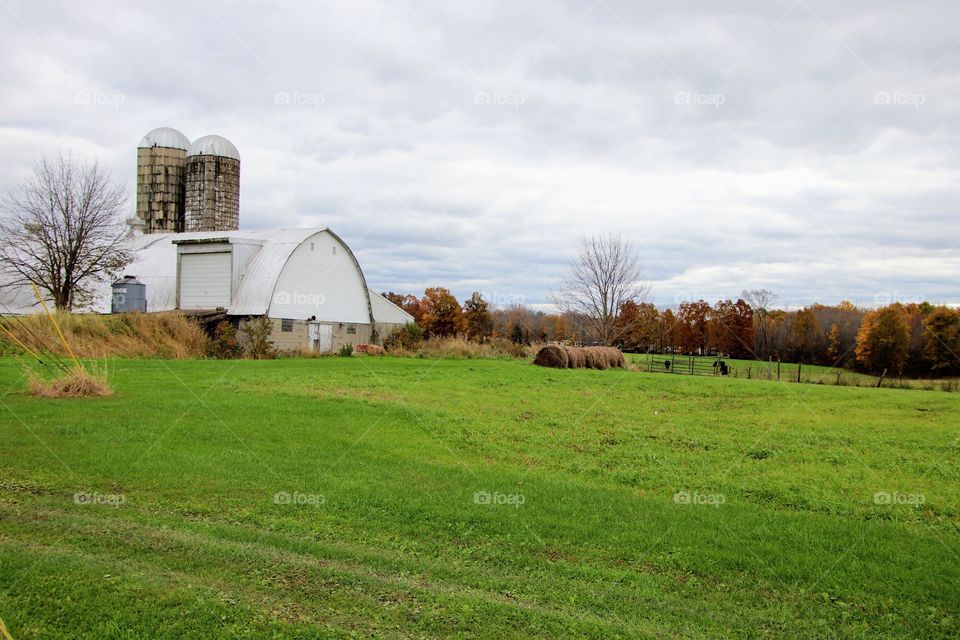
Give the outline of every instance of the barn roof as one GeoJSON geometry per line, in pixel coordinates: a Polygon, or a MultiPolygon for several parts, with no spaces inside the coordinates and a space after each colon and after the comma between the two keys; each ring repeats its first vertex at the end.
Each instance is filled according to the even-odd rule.
{"type": "MultiPolygon", "coordinates": [[[[290,229],[143,234],[132,236],[128,241],[135,257],[122,274],[135,277],[146,286],[147,311],[175,310],[177,303],[177,261],[178,245],[190,245],[211,242],[230,242],[235,255],[243,253],[241,273],[237,275],[231,305],[226,311],[232,315],[263,315],[269,312],[277,283],[293,252],[301,245],[317,234],[326,233],[343,245],[356,268],[366,294],[367,308],[377,322],[394,323],[412,322],[412,316],[366,287],[362,270],[353,253],[343,240],[326,227],[290,229]]],[[[38,310],[32,290],[28,287],[14,286],[0,286],[0,310],[5,313],[28,314],[38,310]]],[[[102,281],[95,285],[91,311],[110,314],[111,282],[102,281]]]]}
{"type": "MultiPolygon", "coordinates": [[[[311,228],[246,231],[227,231],[148,234],[136,236],[131,239],[131,246],[136,256],[133,262],[125,269],[125,273],[136,276],[145,284],[148,298],[148,311],[170,310],[176,307],[177,244],[209,240],[225,240],[233,244],[258,245],[259,249],[245,269],[228,313],[236,315],[259,315],[267,313],[274,286],[284,265],[296,247],[313,235],[328,230],[324,227],[311,228]]],[[[110,313],[110,283],[104,282],[99,284],[94,310],[105,313],[110,313]]]]}

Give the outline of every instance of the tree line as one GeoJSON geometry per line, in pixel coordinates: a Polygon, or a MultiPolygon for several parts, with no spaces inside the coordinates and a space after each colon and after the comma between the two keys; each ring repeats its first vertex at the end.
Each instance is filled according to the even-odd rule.
{"type": "Polygon", "coordinates": [[[647,301],[623,300],[613,312],[610,327],[576,311],[547,313],[519,304],[494,309],[479,291],[461,303],[446,287],[430,287],[420,296],[390,292],[383,295],[412,315],[426,337],[459,337],[480,342],[501,337],[517,343],[560,342],[575,344],[608,344],[636,353],[721,354],[734,358],[790,361],[841,367],[875,373],[946,376],[960,374],[960,310],[926,303],[906,304],[895,303],[876,309],[863,309],[847,301],[834,305],[815,304],[794,310],[772,308],[773,294],[767,290],[744,291],[737,300],[686,301],[673,308],[660,308],[647,301]]]}

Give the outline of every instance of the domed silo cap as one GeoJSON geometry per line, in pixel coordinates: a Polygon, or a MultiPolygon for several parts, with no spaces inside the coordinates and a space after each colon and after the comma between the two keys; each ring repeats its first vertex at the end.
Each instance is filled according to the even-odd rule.
{"type": "Polygon", "coordinates": [[[240,161],[239,152],[235,145],[224,137],[217,135],[208,135],[199,138],[192,143],[189,147],[187,156],[210,155],[231,158],[240,161]]]}
{"type": "Polygon", "coordinates": [[[185,151],[189,150],[190,146],[190,141],[183,133],[173,128],[167,127],[162,127],[153,130],[144,135],[137,148],[165,147],[168,148],[181,149],[185,151]]]}

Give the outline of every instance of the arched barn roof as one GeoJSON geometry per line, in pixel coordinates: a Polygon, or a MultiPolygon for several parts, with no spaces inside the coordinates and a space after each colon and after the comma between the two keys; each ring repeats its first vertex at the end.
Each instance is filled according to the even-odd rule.
{"type": "MultiPolygon", "coordinates": [[[[312,316],[321,321],[355,323],[377,322],[390,324],[411,322],[413,317],[369,289],[358,261],[346,243],[328,228],[313,228],[248,231],[199,232],[134,235],[127,242],[135,257],[121,275],[135,277],[146,286],[147,312],[167,311],[177,308],[178,246],[184,247],[178,252],[220,252],[219,246],[228,244],[231,255],[231,297],[226,312],[231,315],[248,316],[268,315],[275,317],[306,319],[312,316]]],[[[6,313],[36,313],[32,290],[23,287],[0,287],[0,304],[6,313]]],[[[92,312],[111,313],[111,282],[101,282],[94,285],[92,312]]]]}
{"type": "MultiPolygon", "coordinates": [[[[352,251],[341,238],[326,227],[293,229],[149,234],[134,236],[130,242],[136,258],[123,272],[139,279],[146,287],[148,311],[173,310],[177,304],[177,261],[178,245],[220,241],[229,242],[235,255],[235,283],[231,304],[226,310],[229,315],[269,315],[284,269],[297,249],[308,245],[312,252],[314,243],[324,239],[329,244],[336,244],[343,248],[336,262],[341,270],[321,270],[315,274],[319,284],[351,273],[350,278],[362,291],[350,297],[362,296],[362,322],[369,322],[371,317],[380,322],[409,322],[413,317],[368,290],[362,270],[352,251]]],[[[99,283],[94,311],[110,313],[110,283],[99,283]]],[[[359,321],[351,318],[328,318],[340,320],[359,321]]],[[[317,315],[327,310],[324,306],[317,315]]]]}

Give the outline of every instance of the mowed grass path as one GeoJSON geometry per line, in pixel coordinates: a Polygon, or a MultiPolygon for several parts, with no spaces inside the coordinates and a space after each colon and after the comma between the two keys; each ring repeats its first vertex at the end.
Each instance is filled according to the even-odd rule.
{"type": "Polygon", "coordinates": [[[22,361],[0,360],[2,446],[0,450],[0,614],[17,640],[28,638],[614,637],[875,638],[958,637],[960,620],[960,395],[656,375],[626,371],[546,370],[516,361],[333,358],[277,361],[111,361],[116,397],[92,400],[40,400],[23,395],[22,361]],[[875,504],[877,492],[885,493],[923,504],[875,504]],[[78,491],[102,503],[122,494],[123,504],[76,504],[78,491]],[[477,504],[478,491],[505,504],[477,504]],[[276,504],[277,492],[304,504],[276,504]]]}

